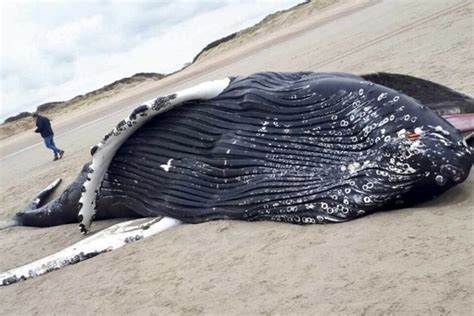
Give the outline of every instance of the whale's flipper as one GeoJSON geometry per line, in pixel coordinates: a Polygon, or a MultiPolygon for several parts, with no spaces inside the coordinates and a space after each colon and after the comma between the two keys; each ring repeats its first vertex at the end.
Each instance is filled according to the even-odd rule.
{"type": "Polygon", "coordinates": [[[81,188],[87,176],[87,173],[90,162],[87,162],[82,168],[75,180],[64,190],[60,196],[46,203],[46,200],[49,196],[59,184],[61,180],[57,179],[41,192],[21,211],[17,213],[13,219],[19,226],[26,226],[47,227],[77,222],[77,215],[79,211],[78,203],[81,193],[81,188]]]}
{"type": "Polygon", "coordinates": [[[43,206],[45,202],[52,193],[58,187],[62,180],[61,178],[58,178],[41,191],[27,204],[23,210],[15,215],[12,219],[0,221],[0,230],[8,227],[24,225],[22,217],[26,214],[30,215],[37,212],[42,211],[41,206],[43,206]]]}
{"type": "Polygon", "coordinates": [[[407,75],[395,74],[381,72],[361,75],[364,79],[390,88],[401,92],[421,102],[420,103],[429,107],[440,115],[468,113],[474,113],[474,99],[466,95],[453,90],[445,86],[423,79],[407,75]]]}
{"type": "Polygon", "coordinates": [[[47,187],[37,194],[35,198],[25,207],[25,211],[28,210],[36,209],[42,205],[43,205],[46,200],[57,187],[58,187],[62,180],[61,178],[58,178],[47,186],[47,187]]]}
{"type": "MultiPolygon", "coordinates": [[[[78,213],[80,208],[79,201],[81,194],[82,187],[87,178],[90,162],[84,164],[75,180],[56,198],[46,203],[46,200],[60,183],[62,179],[57,179],[46,188],[37,194],[33,200],[21,211],[17,213],[11,220],[5,221],[0,221],[0,229],[13,226],[25,226],[46,227],[74,223],[78,223],[78,213]]],[[[140,217],[130,209],[122,205],[114,205],[114,208],[109,205],[103,205],[102,209],[97,212],[97,219],[122,218],[131,218],[140,217]]]]}
{"type": "Polygon", "coordinates": [[[75,244],[49,256],[31,263],[5,272],[0,274],[0,285],[9,285],[24,280],[35,277],[90,258],[98,255],[121,247],[128,243],[143,239],[156,234],[173,227],[181,224],[181,221],[167,217],[159,218],[144,218],[120,223],[110,227],[80,241],[75,244]]]}
{"type": "Polygon", "coordinates": [[[80,222],[79,227],[80,231],[85,234],[89,232],[92,221],[96,218],[98,196],[98,192],[108,167],[113,158],[115,153],[126,140],[142,126],[148,121],[154,117],[171,109],[183,104],[187,101],[194,100],[207,100],[217,96],[230,84],[232,78],[224,78],[226,79],[205,82],[193,87],[162,97],[151,100],[142,105],[137,107],[128,117],[119,122],[113,130],[104,136],[103,140],[99,143],[91,148],[92,162],[88,169],[87,177],[82,188],[82,193],[78,204],[80,209],[78,217],[80,222]]]}

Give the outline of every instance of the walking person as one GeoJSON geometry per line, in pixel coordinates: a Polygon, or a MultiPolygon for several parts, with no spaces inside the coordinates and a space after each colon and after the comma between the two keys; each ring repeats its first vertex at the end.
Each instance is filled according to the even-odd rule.
{"type": "Polygon", "coordinates": [[[39,133],[44,140],[46,147],[50,149],[54,152],[54,157],[53,161],[55,161],[62,158],[64,154],[64,150],[57,148],[54,142],[54,135],[53,131],[51,127],[50,120],[46,117],[40,115],[34,112],[33,117],[37,127],[34,133],[39,133]]]}

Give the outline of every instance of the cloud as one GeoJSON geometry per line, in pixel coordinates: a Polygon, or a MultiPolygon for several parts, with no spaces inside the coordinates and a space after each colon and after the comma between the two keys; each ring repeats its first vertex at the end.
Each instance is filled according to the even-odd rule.
{"type": "Polygon", "coordinates": [[[1,82],[0,109],[0,120],[28,109],[32,111],[41,103],[68,99],[95,89],[121,78],[139,72],[153,72],[168,73],[178,69],[191,60],[207,43],[254,24],[270,13],[293,6],[302,0],[256,1],[217,1],[196,1],[118,2],[97,0],[76,2],[49,2],[1,1],[1,49],[0,78],[1,82]]]}

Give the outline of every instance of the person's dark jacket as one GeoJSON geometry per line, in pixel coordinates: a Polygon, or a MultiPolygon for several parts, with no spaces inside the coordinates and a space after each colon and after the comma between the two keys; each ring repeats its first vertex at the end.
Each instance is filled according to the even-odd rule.
{"type": "Polygon", "coordinates": [[[36,133],[40,133],[43,138],[45,138],[54,135],[49,119],[47,117],[39,116],[37,118],[36,124],[37,128],[35,131],[36,133]]]}

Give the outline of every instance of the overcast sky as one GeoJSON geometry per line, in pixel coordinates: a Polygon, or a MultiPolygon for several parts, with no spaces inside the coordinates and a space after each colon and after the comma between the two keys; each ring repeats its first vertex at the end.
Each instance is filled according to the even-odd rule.
{"type": "Polygon", "coordinates": [[[0,120],[23,111],[34,111],[39,104],[52,101],[62,101],[101,87],[114,81],[139,72],[169,73],[178,69],[192,60],[197,53],[210,42],[256,23],[270,13],[293,6],[304,0],[170,0],[148,1],[11,1],[0,0],[1,24],[1,57],[0,67],[1,89],[0,120]]]}

